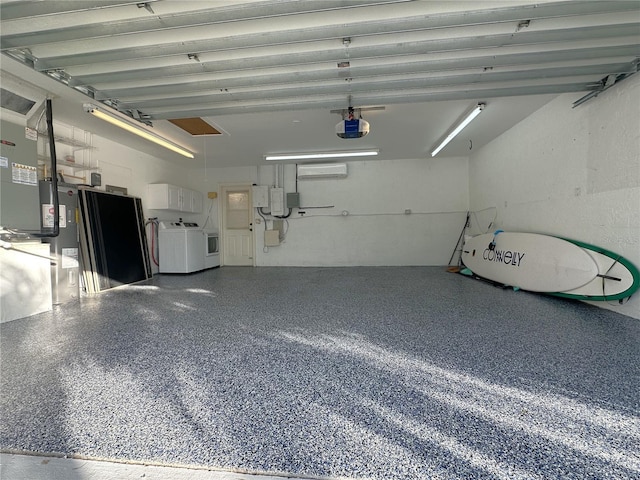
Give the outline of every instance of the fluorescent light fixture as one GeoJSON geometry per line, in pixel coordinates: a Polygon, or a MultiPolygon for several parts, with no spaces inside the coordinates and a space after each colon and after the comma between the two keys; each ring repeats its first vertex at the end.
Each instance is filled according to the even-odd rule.
{"type": "Polygon", "coordinates": [[[270,161],[308,160],[315,160],[337,158],[359,157],[368,156],[376,156],[380,152],[377,150],[362,150],[360,151],[327,152],[319,153],[286,154],[265,155],[265,160],[270,161]]]}
{"type": "Polygon", "coordinates": [[[478,116],[485,107],[485,103],[478,103],[464,118],[444,139],[431,153],[432,157],[436,156],[445,146],[467,126],[472,120],[478,116]]]}
{"type": "Polygon", "coordinates": [[[99,107],[92,104],[87,103],[83,105],[86,112],[109,123],[132,133],[182,155],[189,158],[194,158],[193,153],[164,138],[137,125],[128,120],[122,115],[103,107],[99,107]]]}

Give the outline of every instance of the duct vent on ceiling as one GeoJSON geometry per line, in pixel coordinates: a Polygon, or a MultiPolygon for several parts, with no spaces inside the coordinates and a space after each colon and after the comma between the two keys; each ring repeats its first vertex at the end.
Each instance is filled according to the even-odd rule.
{"type": "Polygon", "coordinates": [[[3,88],[0,88],[0,101],[1,107],[23,115],[26,115],[33,107],[36,103],[35,101],[31,100],[3,88]]]}

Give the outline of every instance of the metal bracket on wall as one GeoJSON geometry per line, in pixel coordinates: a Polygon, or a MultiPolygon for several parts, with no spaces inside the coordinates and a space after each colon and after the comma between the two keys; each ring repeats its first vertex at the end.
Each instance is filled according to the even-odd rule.
{"type": "Polygon", "coordinates": [[[593,91],[590,92],[573,103],[573,108],[574,108],[597,96],[623,80],[638,72],[640,63],[640,58],[636,58],[632,63],[631,61],[628,71],[621,73],[608,75],[602,79],[600,81],[595,87],[593,91]]]}

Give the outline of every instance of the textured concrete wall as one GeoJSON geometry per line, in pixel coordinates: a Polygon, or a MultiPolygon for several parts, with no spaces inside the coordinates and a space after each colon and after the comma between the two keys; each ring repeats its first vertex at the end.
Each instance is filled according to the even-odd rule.
{"type": "MultiPolygon", "coordinates": [[[[264,224],[256,212],[254,218],[256,266],[350,266],[373,265],[446,265],[450,257],[465,221],[468,204],[468,158],[454,158],[418,159],[383,161],[348,161],[348,177],[336,179],[299,180],[296,187],[295,164],[283,165],[278,183],[287,192],[299,191],[301,204],[306,214],[300,215],[297,208],[285,222],[286,239],[280,246],[264,248],[264,224]]],[[[276,182],[275,165],[257,167],[216,168],[205,172],[200,168],[190,171],[192,187],[204,191],[220,191],[221,184],[255,184],[273,186],[276,182]]],[[[219,226],[221,198],[205,203],[205,214],[191,218],[203,224],[210,215],[209,225],[219,226]]],[[[271,220],[268,216],[268,228],[272,228],[271,220]]]]}
{"type": "MultiPolygon", "coordinates": [[[[299,180],[298,185],[302,207],[331,207],[329,208],[307,208],[304,217],[295,211],[289,219],[286,243],[264,250],[261,231],[256,235],[256,257],[258,265],[265,266],[297,265],[330,266],[369,265],[446,265],[464,223],[468,202],[466,158],[448,158],[386,161],[357,161],[348,163],[348,178],[341,179],[299,180]]],[[[294,165],[286,166],[284,187],[287,192],[295,191],[295,174],[294,165]]]]}
{"type": "MultiPolygon", "coordinates": [[[[469,164],[469,193],[471,211],[494,207],[496,216],[493,228],[516,231],[529,231],[566,236],[604,247],[622,255],[640,267],[640,75],[630,78],[577,108],[572,108],[572,103],[579,98],[580,94],[568,94],[560,96],[486,146],[471,157],[469,164]]],[[[595,304],[640,319],[640,294],[636,294],[628,303],[622,306],[599,302],[595,304]]]]}

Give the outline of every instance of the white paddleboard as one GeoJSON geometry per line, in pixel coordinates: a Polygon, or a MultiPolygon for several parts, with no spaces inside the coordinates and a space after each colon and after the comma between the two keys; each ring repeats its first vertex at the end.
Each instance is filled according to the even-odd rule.
{"type": "Polygon", "coordinates": [[[579,242],[541,234],[500,231],[466,238],[462,253],[462,261],[475,275],[501,284],[536,292],[549,293],[565,297],[589,300],[610,300],[628,297],[639,287],[640,281],[638,270],[627,260],[607,250],[579,242]]]}

